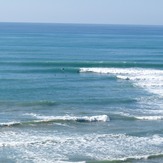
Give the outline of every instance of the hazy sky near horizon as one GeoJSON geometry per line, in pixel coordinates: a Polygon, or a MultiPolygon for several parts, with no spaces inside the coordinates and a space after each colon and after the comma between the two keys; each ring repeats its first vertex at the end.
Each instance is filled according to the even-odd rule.
{"type": "Polygon", "coordinates": [[[163,25],[163,0],[0,0],[0,22],[34,22],[57,23],[85,23],[106,24],[132,24],[159,25],[163,25]]]}

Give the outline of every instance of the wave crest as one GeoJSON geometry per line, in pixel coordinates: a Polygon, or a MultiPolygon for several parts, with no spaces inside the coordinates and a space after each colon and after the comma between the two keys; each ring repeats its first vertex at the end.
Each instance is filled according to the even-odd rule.
{"type": "Polygon", "coordinates": [[[68,116],[70,115],[64,116],[42,116],[35,114],[30,114],[40,120],[45,122],[56,121],[70,121],[85,122],[105,122],[110,120],[108,116],[107,115],[91,116],[85,116],[81,117],[75,116],[68,116]]]}

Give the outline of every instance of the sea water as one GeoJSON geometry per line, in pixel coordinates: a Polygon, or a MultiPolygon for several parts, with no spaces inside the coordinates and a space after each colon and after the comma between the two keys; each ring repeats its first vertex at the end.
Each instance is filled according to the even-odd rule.
{"type": "Polygon", "coordinates": [[[120,161],[141,163],[152,162],[163,163],[163,26],[138,26],[116,25],[99,25],[53,24],[0,23],[0,162],[10,163],[23,163],[27,162],[34,163],[65,163],[76,162],[80,163],[109,162],[120,161]]]}

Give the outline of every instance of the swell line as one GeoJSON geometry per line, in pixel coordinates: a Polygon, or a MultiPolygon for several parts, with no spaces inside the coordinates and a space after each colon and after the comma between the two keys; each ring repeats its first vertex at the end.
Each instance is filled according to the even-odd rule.
{"type": "Polygon", "coordinates": [[[123,62],[123,61],[116,62],[112,61],[113,62],[97,61],[78,61],[74,62],[50,61],[2,61],[1,60],[0,65],[5,66],[13,66],[30,67],[41,67],[48,68],[53,67],[51,68],[58,67],[71,67],[76,68],[89,67],[109,67],[126,68],[136,67],[147,68],[163,68],[163,64],[161,63],[153,63],[149,61],[139,62],[133,61],[135,62],[127,61],[123,62]]]}

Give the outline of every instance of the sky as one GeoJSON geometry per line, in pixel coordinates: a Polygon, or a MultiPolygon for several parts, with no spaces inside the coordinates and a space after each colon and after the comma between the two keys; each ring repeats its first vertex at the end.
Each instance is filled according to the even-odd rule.
{"type": "Polygon", "coordinates": [[[163,0],[0,0],[0,22],[24,22],[57,23],[76,23],[97,24],[131,24],[154,25],[163,25],[163,0]]]}

